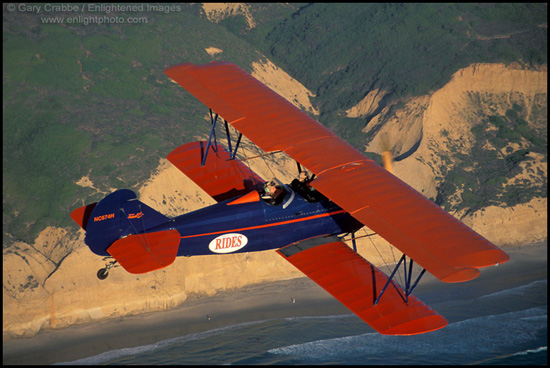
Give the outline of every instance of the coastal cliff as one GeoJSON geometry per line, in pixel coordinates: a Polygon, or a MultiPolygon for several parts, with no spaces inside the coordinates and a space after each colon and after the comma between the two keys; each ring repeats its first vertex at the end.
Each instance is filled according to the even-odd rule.
{"type": "MultiPolygon", "coordinates": [[[[71,325],[173,308],[185,302],[189,295],[213,295],[222,290],[235,290],[246,285],[302,277],[301,273],[272,251],[253,253],[179,258],[168,268],[141,275],[132,275],[119,268],[112,270],[108,280],[100,281],[95,276],[98,269],[104,266],[102,259],[91,253],[85,245],[83,229],[76,233],[67,229],[47,227],[32,244],[17,242],[11,251],[3,253],[3,339],[34,336],[42,328],[61,328],[71,325]]],[[[464,151],[474,144],[471,129],[485,112],[505,112],[515,103],[526,107],[529,124],[538,124],[529,118],[531,112],[547,102],[547,70],[528,70],[500,64],[476,64],[458,71],[447,85],[430,95],[402,101],[399,107],[386,106],[373,116],[365,130],[373,135],[366,148],[370,151],[382,152],[385,138],[390,140],[395,155],[401,158],[395,164],[395,174],[429,198],[436,198],[439,178],[445,175],[441,167],[449,165],[442,157],[451,157],[450,147],[458,141],[464,151]],[[475,96],[484,96],[483,103],[475,103],[475,96]]],[[[520,245],[547,239],[547,199],[541,197],[506,208],[490,205],[472,212],[458,211],[454,215],[497,245],[520,245]]],[[[158,167],[141,187],[137,188],[140,200],[170,217],[215,203],[202,190],[164,159],[160,159],[158,167]]],[[[273,75],[286,81],[283,90],[291,90],[294,102],[313,113],[317,113],[311,105],[305,106],[312,93],[295,81],[291,81],[269,62],[254,67],[257,79],[274,82],[273,75]]],[[[359,239],[359,252],[376,265],[392,262],[398,255],[377,237],[359,239]]],[[[272,174],[262,161],[252,160],[252,168],[267,180],[274,174],[283,181],[290,181],[295,172],[295,162],[283,157],[269,157],[270,162],[280,165],[272,174]]],[[[348,113],[354,116],[372,115],[385,92],[379,90],[368,94],[363,103],[369,106],[357,106],[348,113]]],[[[533,155],[536,176],[525,166],[514,180],[537,181],[541,174],[546,178],[548,165],[540,156],[533,155]]],[[[93,183],[85,177],[78,182],[93,188],[93,183]]],[[[519,145],[509,149],[521,150],[519,145]]]]}

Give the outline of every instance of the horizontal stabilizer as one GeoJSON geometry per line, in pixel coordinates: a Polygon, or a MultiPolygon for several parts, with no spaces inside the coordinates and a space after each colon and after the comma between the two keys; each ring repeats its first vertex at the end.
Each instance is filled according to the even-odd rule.
{"type": "Polygon", "coordinates": [[[317,238],[289,245],[278,250],[279,254],[332,295],[369,325],[381,334],[392,335],[413,335],[429,332],[445,327],[447,323],[446,319],[441,316],[415,297],[409,294],[406,304],[403,290],[392,281],[382,295],[378,303],[374,304],[388,280],[386,275],[339,240],[334,238],[317,238]]]}
{"type": "Polygon", "coordinates": [[[167,159],[218,202],[245,194],[257,188],[265,181],[255,173],[238,159],[231,159],[230,154],[220,145],[211,145],[204,167],[201,165],[207,146],[207,142],[203,141],[198,141],[185,144],[177,148],[168,155],[167,159]]]}
{"type": "Polygon", "coordinates": [[[173,263],[177,255],[181,237],[177,230],[168,230],[164,231],[131,235],[116,241],[107,249],[107,252],[116,259],[121,266],[127,271],[134,274],[140,274],[160,269],[168,266],[173,263]]]}

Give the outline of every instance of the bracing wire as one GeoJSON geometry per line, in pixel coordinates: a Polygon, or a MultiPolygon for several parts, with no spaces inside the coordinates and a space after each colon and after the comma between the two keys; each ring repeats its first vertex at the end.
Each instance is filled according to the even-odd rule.
{"type": "MultiPolygon", "coordinates": [[[[383,262],[384,266],[387,270],[388,275],[392,273],[393,270],[386,260],[382,255],[370,236],[369,235],[369,239],[378,254],[380,258],[383,262]]],[[[393,251],[393,246],[389,245],[391,251],[393,260],[395,265],[397,262],[395,258],[395,255],[393,251]]],[[[396,276],[399,278],[399,282],[402,286],[403,285],[403,281],[401,278],[401,274],[396,272],[396,276]]],[[[363,229],[366,233],[366,230],[364,226],[363,229]]]]}
{"type": "MultiPolygon", "coordinates": [[[[128,217],[128,216],[125,210],[121,207],[120,209],[126,217],[127,220],[130,225],[134,231],[137,237],[142,243],[145,247],[148,252],[150,250],[150,246],[145,232],[141,233],[138,232],[138,231],[128,217]],[[142,237],[146,240],[143,242],[141,235],[145,235],[142,237]]],[[[141,210],[141,206],[139,206],[140,212],[141,210]]],[[[143,218],[142,220],[141,219],[143,225],[143,218]]]]}
{"type": "MultiPolygon", "coordinates": [[[[392,256],[395,265],[397,262],[394,252],[394,248],[391,244],[389,245],[392,256]]],[[[396,274],[399,279],[399,283],[402,285],[405,285],[404,280],[402,280],[400,271],[396,274]]],[[[406,270],[406,262],[404,266],[406,270]]]]}
{"type": "Polygon", "coordinates": [[[372,245],[378,254],[380,258],[384,263],[384,265],[391,274],[391,270],[389,265],[386,261],[385,259],[380,252],[380,251],[373,241],[372,238],[369,237],[369,241],[370,240],[372,245]]]}
{"type": "Polygon", "coordinates": [[[264,155],[262,153],[261,155],[260,149],[257,145],[253,144],[254,149],[255,148],[258,155],[262,159],[264,163],[267,167],[271,173],[271,178],[275,178],[276,176],[271,168],[271,167],[267,162],[264,155]]]}

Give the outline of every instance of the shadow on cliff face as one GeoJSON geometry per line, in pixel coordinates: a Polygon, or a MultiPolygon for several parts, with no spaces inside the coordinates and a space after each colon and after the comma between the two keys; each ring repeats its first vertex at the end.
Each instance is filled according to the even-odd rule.
{"type": "Polygon", "coordinates": [[[409,106],[408,102],[400,101],[391,101],[391,93],[387,93],[383,98],[374,112],[370,115],[366,117],[367,123],[365,129],[367,132],[367,138],[366,145],[373,148],[367,149],[376,151],[380,153],[387,150],[391,150],[393,157],[393,161],[398,162],[406,159],[414,154],[420,146],[423,138],[423,125],[422,112],[426,107],[423,102],[409,106]]]}
{"type": "Polygon", "coordinates": [[[420,139],[417,140],[410,149],[394,157],[393,160],[397,162],[405,159],[409,157],[417,151],[422,141],[422,134],[420,134],[420,139]]]}

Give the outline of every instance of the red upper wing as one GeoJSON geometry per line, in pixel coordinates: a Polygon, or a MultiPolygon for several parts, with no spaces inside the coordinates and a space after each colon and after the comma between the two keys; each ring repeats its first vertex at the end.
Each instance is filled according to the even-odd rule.
{"type": "Polygon", "coordinates": [[[166,69],[165,73],[229,122],[237,129],[265,151],[282,150],[318,176],[312,185],[364,224],[373,230],[441,280],[447,282],[457,282],[470,280],[479,274],[478,268],[506,262],[509,258],[507,254],[443,210],[404,182],[385,170],[313,119],[234,64],[223,62],[215,62],[203,65],[183,64],[166,69]]]}

